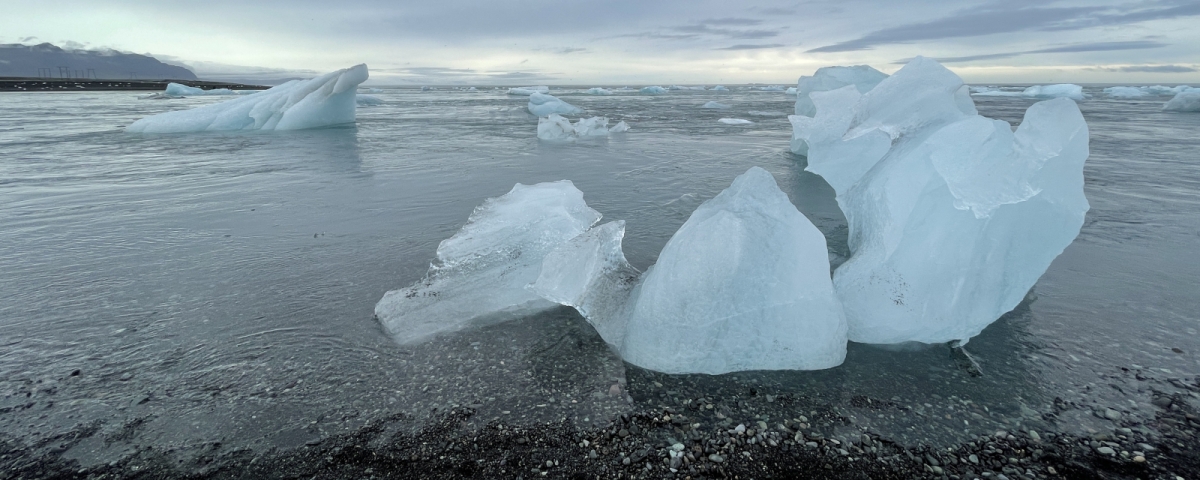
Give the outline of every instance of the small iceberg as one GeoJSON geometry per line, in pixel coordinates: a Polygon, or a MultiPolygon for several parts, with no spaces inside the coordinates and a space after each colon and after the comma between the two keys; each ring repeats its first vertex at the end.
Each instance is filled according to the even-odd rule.
{"type": "Polygon", "coordinates": [[[1116,86],[1118,87],[1108,87],[1103,90],[1104,93],[1111,97],[1120,98],[1133,98],[1147,96],[1150,94],[1142,88],[1138,87],[1116,86]]]}
{"type": "Polygon", "coordinates": [[[529,112],[538,117],[544,117],[551,114],[558,114],[562,115],[583,113],[584,110],[549,94],[537,93],[536,92],[529,95],[529,102],[527,106],[529,112]]]}
{"type": "Polygon", "coordinates": [[[624,121],[619,121],[618,123],[609,129],[609,133],[623,133],[629,131],[630,129],[629,125],[624,121]]]}
{"type": "Polygon", "coordinates": [[[1081,86],[1073,84],[1055,84],[1053,85],[1037,85],[1028,87],[1019,92],[996,89],[988,89],[983,91],[971,93],[977,96],[1000,96],[1034,98],[1040,99],[1059,98],[1067,98],[1078,101],[1086,99],[1086,95],[1081,86]]]}
{"type": "Polygon", "coordinates": [[[432,263],[426,276],[409,287],[387,292],[375,307],[375,316],[398,343],[409,344],[468,327],[498,323],[552,307],[551,303],[525,287],[538,279],[546,254],[585,231],[601,219],[601,215],[584,202],[582,193],[568,180],[528,185],[517,184],[505,195],[487,200],[474,210],[467,222],[454,236],[441,242],[437,249],[437,259],[432,263]]]}
{"type": "Polygon", "coordinates": [[[239,92],[226,88],[211,89],[207,90],[172,82],[167,84],[164,94],[174,96],[195,96],[218,95],[238,95],[239,92]]]}
{"type": "Polygon", "coordinates": [[[744,119],[732,118],[720,118],[718,122],[729,125],[743,125],[752,124],[753,122],[749,120],[744,119]]]}
{"type": "Polygon", "coordinates": [[[727,109],[731,108],[731,106],[714,101],[709,101],[701,106],[700,108],[707,109],[727,109]]]}
{"type": "Polygon", "coordinates": [[[1055,258],[1077,237],[1089,207],[1083,188],[1083,168],[1088,155],[1088,127],[1075,101],[1061,97],[1032,104],[1015,132],[1007,122],[979,116],[961,78],[932,59],[918,57],[864,94],[852,86],[810,94],[815,106],[816,117],[792,115],[793,137],[807,146],[808,170],[822,176],[837,194],[836,201],[848,220],[851,257],[834,272],[834,286],[844,307],[851,341],[879,344],[965,342],[1020,303],[1055,258]]]}
{"type": "Polygon", "coordinates": [[[361,88],[357,91],[360,93],[367,94],[373,94],[384,93],[384,89],[374,88],[361,88]]]}
{"type": "Polygon", "coordinates": [[[718,85],[711,88],[710,91],[728,92],[729,90],[728,88],[722,85],[718,85]]]}
{"type": "Polygon", "coordinates": [[[660,86],[648,86],[640,89],[640,93],[650,95],[659,95],[666,94],[667,90],[660,86]]]}
{"type": "Polygon", "coordinates": [[[785,90],[785,94],[790,95],[797,95],[798,91],[797,87],[788,87],[786,91],[785,90]]]}
{"type": "Polygon", "coordinates": [[[1181,92],[1177,94],[1170,100],[1164,104],[1163,111],[1184,112],[1200,112],[1200,89],[1192,89],[1190,90],[1181,92]]]}
{"type": "Polygon", "coordinates": [[[308,80],[294,80],[264,91],[223,102],[186,110],[173,111],[140,119],[125,128],[128,133],[177,133],[211,131],[263,130],[298,130],[353,123],[355,119],[357,86],[369,77],[367,65],[361,64],[353,67],[333,72],[308,80]]]}
{"type": "Polygon", "coordinates": [[[385,102],[383,100],[377,97],[369,95],[361,94],[357,94],[355,98],[356,104],[359,106],[374,106],[381,105],[385,102]]]}
{"type": "Polygon", "coordinates": [[[614,93],[610,90],[599,87],[594,87],[585,91],[584,93],[592,95],[611,95],[614,93]]]}
{"type": "Polygon", "coordinates": [[[181,99],[186,97],[180,96],[167,94],[162,92],[157,92],[152,94],[136,97],[139,99],[162,100],[173,99],[181,99]]]}
{"type": "Polygon", "coordinates": [[[510,95],[520,95],[527,96],[536,93],[546,94],[550,90],[548,86],[528,86],[526,87],[516,87],[508,89],[507,94],[510,95]]]}
{"type": "Polygon", "coordinates": [[[780,92],[784,92],[787,90],[783,86],[777,85],[771,85],[769,86],[760,87],[757,89],[761,91],[780,92]]]}
{"type": "Polygon", "coordinates": [[[573,126],[569,120],[557,114],[551,114],[547,116],[539,118],[537,137],[541,140],[553,142],[569,142],[582,138],[595,138],[606,137],[611,133],[617,133],[627,131],[628,127],[623,121],[612,128],[608,128],[608,119],[604,117],[594,117],[578,120],[573,126]]]}

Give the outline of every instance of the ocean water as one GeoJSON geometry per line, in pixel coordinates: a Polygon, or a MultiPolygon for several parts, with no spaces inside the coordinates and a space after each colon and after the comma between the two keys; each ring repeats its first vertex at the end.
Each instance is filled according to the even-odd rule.
{"type": "MultiPolygon", "coordinates": [[[[793,98],[776,91],[676,92],[660,96],[587,96],[580,89],[556,88],[551,93],[633,130],[604,140],[555,145],[539,143],[524,99],[489,88],[479,92],[385,88],[380,106],[359,108],[357,126],[282,133],[127,135],[121,128],[144,115],[221,101],[223,97],[141,101],[129,92],[7,93],[0,97],[0,438],[28,445],[88,464],[119,459],[137,445],[164,446],[183,458],[227,450],[295,447],[384,419],[413,430],[452,406],[473,406],[477,422],[600,424],[626,411],[703,403],[718,405],[695,416],[708,428],[763,419],[738,417],[742,401],[768,402],[773,419],[807,415],[838,419],[826,434],[838,438],[869,431],[901,444],[949,445],[983,433],[1024,428],[1080,434],[1114,428],[1097,410],[1116,409],[1125,423],[1152,417],[1151,396],[1162,393],[1191,395],[1200,369],[1200,186],[1200,115],[1160,112],[1164,98],[1108,99],[1091,86],[1092,99],[1079,103],[1091,130],[1091,155],[1084,170],[1091,209],[1079,238],[1057,259],[1025,302],[967,345],[984,374],[972,377],[945,346],[881,348],[852,344],[844,366],[820,372],[749,372],[719,376],[658,374],[623,364],[576,313],[564,308],[403,348],[392,342],[371,314],[382,294],[421,279],[440,241],[452,235],[482,200],[506,193],[514,184],[571,179],[606,220],[626,219],[625,256],[643,270],[692,211],[752,165],[762,166],[826,236],[832,251],[846,254],[846,223],[827,184],[788,151],[793,98]],[[700,109],[710,99],[733,106],[728,110],[700,109]],[[721,125],[721,117],[750,119],[750,125],[721,125]]],[[[1032,99],[977,96],[980,113],[1017,123],[1032,99]]]]}

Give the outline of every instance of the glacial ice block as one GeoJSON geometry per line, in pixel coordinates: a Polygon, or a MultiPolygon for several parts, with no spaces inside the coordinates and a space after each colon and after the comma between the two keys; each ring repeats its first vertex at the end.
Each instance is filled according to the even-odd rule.
{"type": "Polygon", "coordinates": [[[239,93],[233,90],[226,88],[222,88],[206,90],[200,88],[183,85],[178,83],[170,82],[163,93],[173,96],[194,96],[217,95],[238,95],[239,93]]]}
{"type": "Polygon", "coordinates": [[[527,86],[525,87],[518,87],[510,88],[506,93],[510,95],[519,95],[526,96],[531,95],[534,93],[540,93],[544,94],[549,92],[549,86],[527,86]]]}
{"type": "Polygon", "coordinates": [[[628,124],[624,121],[621,121],[609,129],[609,133],[622,133],[627,132],[630,128],[628,124]]]}
{"type": "Polygon", "coordinates": [[[728,88],[722,85],[719,85],[715,86],[710,89],[711,91],[728,92],[729,90],[728,88]]]}
{"type": "Polygon", "coordinates": [[[593,87],[585,91],[585,93],[593,95],[612,95],[613,93],[612,91],[604,88],[598,87],[593,87]]]}
{"type": "Polygon", "coordinates": [[[378,97],[370,95],[361,94],[357,94],[355,100],[357,105],[362,106],[374,106],[381,105],[385,102],[378,97]]]}
{"type": "Polygon", "coordinates": [[[528,110],[535,116],[543,117],[552,114],[558,114],[563,115],[584,113],[583,109],[579,108],[551,95],[534,92],[529,97],[528,110]]]}
{"type": "Polygon", "coordinates": [[[1083,100],[1088,97],[1083,91],[1081,86],[1073,84],[1056,84],[1052,85],[1036,85],[1028,87],[1019,92],[1013,91],[1007,91],[991,88],[972,93],[977,96],[1000,96],[1034,98],[1042,99],[1057,98],[1069,98],[1075,100],[1083,100]]]}
{"type": "Polygon", "coordinates": [[[1164,104],[1163,111],[1189,112],[1200,112],[1200,89],[1190,89],[1177,94],[1170,100],[1164,104]]]}
{"type": "Polygon", "coordinates": [[[573,126],[575,135],[579,137],[606,137],[609,133],[607,117],[590,117],[592,118],[580,119],[573,126]]]}
{"type": "Polygon", "coordinates": [[[369,74],[365,63],[333,72],[308,80],[291,81],[264,91],[223,102],[187,110],[174,111],[143,118],[126,127],[126,132],[145,133],[175,133],[211,131],[258,130],[297,130],[351,123],[355,122],[356,87],[368,78],[369,74]]]}
{"type": "Polygon", "coordinates": [[[376,316],[391,335],[401,344],[417,342],[441,333],[457,331],[469,326],[500,322],[554,306],[525,287],[537,279],[546,254],[585,231],[602,218],[600,214],[587,206],[580,191],[568,180],[526,186],[519,183],[505,195],[487,200],[472,213],[466,224],[455,235],[439,244],[436,259],[431,265],[426,277],[407,288],[387,292],[374,308],[376,316]]]}
{"type": "Polygon", "coordinates": [[[708,101],[699,108],[708,109],[727,109],[732,108],[728,105],[724,104],[714,101],[708,101]]]}
{"type": "Polygon", "coordinates": [[[667,90],[660,86],[648,86],[640,89],[640,93],[644,94],[653,95],[657,95],[666,94],[667,90]]]}
{"type": "Polygon", "coordinates": [[[797,83],[795,114],[810,117],[816,115],[813,104],[809,97],[809,93],[835,90],[853,84],[859,93],[865,93],[887,77],[887,75],[869,66],[861,65],[858,66],[843,66],[823,67],[817,70],[813,76],[801,76],[797,83]]]}
{"type": "Polygon", "coordinates": [[[1137,87],[1119,86],[1114,87],[1108,87],[1103,90],[1104,93],[1111,97],[1120,98],[1132,98],[1146,96],[1150,94],[1142,88],[1137,87]]]}
{"type": "Polygon", "coordinates": [[[730,125],[746,125],[754,123],[749,120],[744,119],[732,118],[721,118],[717,121],[720,123],[730,125]]]}
{"type": "Polygon", "coordinates": [[[669,373],[697,373],[718,374],[742,370],[821,369],[839,365],[845,358],[847,325],[830,281],[828,255],[824,237],[791,203],[768,172],[756,166],[734,180],[731,186],[699,207],[667,243],[654,266],[641,276],[627,263],[621,251],[624,223],[612,222],[590,230],[547,255],[540,276],[530,288],[550,300],[575,307],[626,360],[643,368],[669,373]]]}
{"type": "MultiPolygon", "coordinates": [[[[571,142],[578,138],[592,138],[607,137],[610,133],[607,117],[593,117],[579,120],[573,125],[565,118],[557,114],[552,114],[539,118],[537,134],[540,140],[555,142],[571,142]]],[[[623,121],[617,126],[624,125],[623,121]]]]}
{"type": "Polygon", "coordinates": [[[809,131],[808,170],[823,176],[837,193],[837,200],[848,221],[851,258],[834,273],[834,285],[845,309],[851,341],[884,344],[910,342],[935,343],[970,339],[1021,301],[1052,262],[1077,236],[1089,206],[1083,192],[1083,166],[1088,154],[1088,128],[1076,104],[1065,97],[1033,104],[1015,133],[1008,123],[976,115],[959,77],[932,60],[919,57],[863,95],[848,88],[814,95],[817,117],[803,122],[809,131]]]}

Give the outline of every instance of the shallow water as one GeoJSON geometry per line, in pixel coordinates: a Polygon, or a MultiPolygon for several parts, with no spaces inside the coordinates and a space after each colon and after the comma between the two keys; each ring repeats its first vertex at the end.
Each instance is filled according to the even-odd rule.
{"type": "MultiPolygon", "coordinates": [[[[65,453],[85,464],[121,457],[132,445],[167,445],[186,455],[221,449],[291,447],[398,414],[414,427],[452,405],[473,405],[480,421],[600,423],[632,409],[709,403],[697,420],[707,425],[814,416],[838,418],[833,437],[873,431],[902,444],[948,444],[998,429],[1032,428],[1080,433],[1113,426],[1093,410],[1114,408],[1125,422],[1151,415],[1151,392],[1186,392],[1200,370],[1200,215],[1200,115],[1160,112],[1164,98],[1108,99],[1100,95],[1080,104],[1091,131],[1091,154],[1084,172],[1091,209],[1080,236],[1049,269],[1028,301],[967,345],[985,374],[971,377],[944,346],[886,349],[852,344],[845,365],[826,371],[667,376],[623,364],[573,310],[558,309],[514,322],[449,335],[415,346],[396,346],[372,317],[373,306],[385,292],[421,279],[440,241],[454,234],[481,200],[506,193],[514,184],[571,179],[606,220],[626,219],[625,255],[643,270],[692,211],[752,165],[763,166],[827,237],[832,251],[846,253],[846,224],[828,185],[788,151],[792,98],[778,92],[675,92],[660,96],[589,96],[558,88],[550,92],[633,130],[606,140],[557,145],[539,143],[522,98],[491,91],[384,89],[382,106],[360,108],[357,127],[266,134],[128,135],[120,127],[146,115],[224,99],[140,100],[128,92],[3,94],[0,104],[0,434],[50,448],[65,433],[90,425],[99,432],[65,453]],[[740,418],[739,406],[750,399],[768,406],[754,418],[740,418]],[[750,118],[752,125],[723,125],[722,117],[750,118]],[[710,99],[733,106],[728,110],[700,109],[710,99]]],[[[980,113],[1017,123],[1032,99],[977,96],[980,113]]]]}

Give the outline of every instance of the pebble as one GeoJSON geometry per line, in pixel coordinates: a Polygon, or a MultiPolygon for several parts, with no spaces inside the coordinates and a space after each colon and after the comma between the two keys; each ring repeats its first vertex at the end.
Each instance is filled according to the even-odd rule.
{"type": "Polygon", "coordinates": [[[1101,454],[1108,455],[1115,455],[1115,451],[1110,447],[1104,446],[1097,448],[1096,451],[1101,454]]]}
{"type": "Polygon", "coordinates": [[[708,458],[711,462],[718,463],[722,463],[725,459],[719,455],[715,454],[712,454],[708,456],[708,458]]]}
{"type": "Polygon", "coordinates": [[[1104,417],[1110,420],[1117,420],[1121,418],[1121,413],[1114,410],[1110,408],[1104,411],[1104,417]]]}
{"type": "Polygon", "coordinates": [[[1039,434],[1035,431],[1034,430],[1030,430],[1027,435],[1031,438],[1030,439],[1036,442],[1040,442],[1041,438],[1039,434]]]}
{"type": "Polygon", "coordinates": [[[1133,456],[1133,461],[1137,463],[1144,463],[1146,460],[1144,456],[1139,455],[1134,457],[1133,456]]]}
{"type": "Polygon", "coordinates": [[[745,433],[746,429],[745,425],[743,424],[739,424],[738,426],[734,428],[734,433],[739,434],[739,435],[745,433]]]}
{"type": "Polygon", "coordinates": [[[974,454],[970,454],[968,458],[969,461],[974,464],[978,464],[979,462],[978,456],[974,454]]]}

